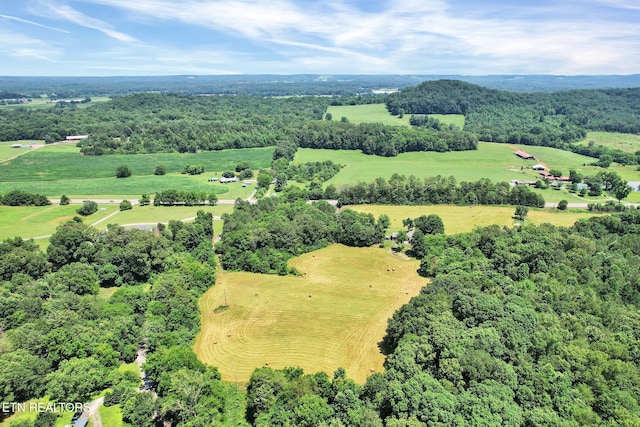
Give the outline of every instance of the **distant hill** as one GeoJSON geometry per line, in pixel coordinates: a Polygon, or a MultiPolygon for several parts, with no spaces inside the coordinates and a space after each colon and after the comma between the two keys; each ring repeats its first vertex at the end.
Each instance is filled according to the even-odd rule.
{"type": "Polygon", "coordinates": [[[640,88],[575,90],[550,93],[519,93],[493,89],[457,80],[425,81],[414,87],[409,87],[387,97],[387,108],[393,114],[465,114],[465,130],[475,133],[481,141],[503,142],[568,148],[568,144],[586,137],[586,130],[632,133],[640,133],[640,88]]]}
{"type": "Polygon", "coordinates": [[[594,89],[640,87],[640,75],[578,76],[524,75],[465,76],[457,75],[425,75],[192,75],[158,76],[102,77],[22,77],[0,76],[0,85],[4,90],[28,94],[33,97],[45,94],[61,97],[94,96],[106,96],[126,94],[138,92],[175,92],[193,94],[244,94],[266,96],[316,95],[344,95],[371,94],[373,90],[395,88],[401,89],[427,81],[446,79],[460,80],[490,88],[519,92],[552,92],[579,89],[594,89]]]}

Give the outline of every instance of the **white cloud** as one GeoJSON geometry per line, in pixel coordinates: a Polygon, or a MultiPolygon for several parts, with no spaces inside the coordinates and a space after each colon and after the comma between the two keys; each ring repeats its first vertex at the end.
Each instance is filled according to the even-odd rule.
{"type": "Polygon", "coordinates": [[[94,18],[88,16],[68,6],[64,5],[57,6],[53,5],[48,5],[48,10],[54,15],[58,17],[81,26],[99,31],[108,36],[121,42],[129,43],[138,41],[136,39],[124,33],[113,30],[111,25],[101,20],[94,18]]]}
{"type": "Polygon", "coordinates": [[[25,23],[31,25],[53,30],[60,32],[66,33],[70,33],[68,31],[61,29],[49,26],[32,21],[13,16],[6,15],[0,14],[0,18],[5,18],[3,19],[11,20],[16,22],[25,23]]]}

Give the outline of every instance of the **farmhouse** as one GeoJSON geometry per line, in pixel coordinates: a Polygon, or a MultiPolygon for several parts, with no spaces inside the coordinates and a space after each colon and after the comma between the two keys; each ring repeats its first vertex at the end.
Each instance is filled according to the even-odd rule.
{"type": "Polygon", "coordinates": [[[532,155],[524,151],[520,150],[516,150],[515,152],[514,150],[514,154],[519,157],[526,160],[532,160],[536,158],[532,155]]]}
{"type": "Polygon", "coordinates": [[[219,182],[224,184],[225,183],[238,182],[238,178],[236,177],[231,177],[229,178],[224,177],[220,178],[219,182]]]}
{"type": "Polygon", "coordinates": [[[67,136],[66,139],[68,141],[74,141],[86,139],[90,136],[88,135],[69,135],[71,136],[67,136]]]}

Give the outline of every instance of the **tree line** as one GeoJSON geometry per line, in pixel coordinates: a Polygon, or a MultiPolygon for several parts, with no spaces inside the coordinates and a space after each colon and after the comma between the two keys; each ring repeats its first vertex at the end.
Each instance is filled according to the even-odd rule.
{"type": "Polygon", "coordinates": [[[498,205],[505,204],[538,207],[544,207],[545,203],[543,196],[535,192],[526,186],[512,186],[505,182],[494,183],[488,179],[484,178],[474,182],[457,182],[453,176],[447,178],[440,176],[422,179],[412,175],[408,177],[404,175],[395,174],[387,181],[382,178],[378,178],[374,181],[367,183],[362,182],[354,185],[343,185],[338,191],[338,201],[340,205],[367,204],[416,205],[445,204],[472,205],[478,204],[487,205],[498,205]]]}
{"type": "Polygon", "coordinates": [[[220,242],[216,247],[222,266],[228,270],[237,270],[261,273],[290,274],[295,272],[288,267],[287,262],[291,257],[325,247],[332,243],[341,243],[349,246],[362,247],[380,243],[384,237],[384,230],[389,225],[380,219],[376,220],[373,215],[360,213],[346,209],[338,213],[336,208],[323,201],[307,204],[303,193],[287,188],[280,197],[260,199],[256,205],[238,199],[231,214],[223,214],[224,225],[220,242]]]}

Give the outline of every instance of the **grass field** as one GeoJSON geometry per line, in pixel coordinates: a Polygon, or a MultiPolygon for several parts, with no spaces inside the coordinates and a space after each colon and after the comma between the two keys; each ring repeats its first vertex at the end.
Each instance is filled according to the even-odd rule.
{"type": "Polygon", "coordinates": [[[128,427],[131,425],[122,421],[122,412],[120,406],[116,405],[108,407],[102,406],[98,409],[101,417],[102,425],[106,427],[128,427]]]}
{"type": "MultiPolygon", "coordinates": [[[[496,225],[512,227],[516,221],[512,218],[515,212],[515,207],[495,206],[455,206],[447,205],[425,206],[399,206],[377,205],[355,205],[346,207],[359,212],[370,213],[377,217],[382,214],[387,214],[392,221],[388,231],[398,231],[403,229],[402,220],[408,218],[415,218],[422,215],[437,214],[443,219],[446,234],[454,234],[472,231],[475,227],[480,226],[496,225]]],[[[574,210],[560,211],[556,209],[538,209],[530,208],[525,222],[538,225],[544,223],[549,223],[559,226],[571,226],[579,219],[590,217],[596,215],[585,210],[574,210]]]]}
{"type": "Polygon", "coordinates": [[[182,154],[176,153],[166,153],[131,155],[89,156],[81,156],[74,145],[60,144],[35,150],[8,162],[0,164],[0,194],[18,188],[23,190],[52,196],[67,195],[139,195],[143,193],[151,194],[169,188],[208,191],[213,190],[220,194],[229,193],[224,198],[246,197],[251,192],[251,188],[242,189],[239,183],[236,190],[233,185],[210,184],[206,181],[213,175],[220,175],[222,171],[233,170],[238,162],[247,161],[255,169],[268,166],[271,162],[273,147],[267,148],[232,150],[182,154]],[[186,164],[203,164],[207,173],[195,176],[189,176],[180,174],[186,164]],[[118,165],[127,165],[132,172],[132,176],[124,179],[115,179],[115,171],[118,165]],[[168,175],[160,176],[152,175],[157,165],[164,165],[168,175]],[[234,190],[235,194],[230,194],[230,188],[234,190]]]}
{"type": "Polygon", "coordinates": [[[11,145],[16,144],[29,144],[34,142],[39,143],[43,143],[43,141],[29,140],[20,140],[18,141],[0,142],[0,162],[20,154],[27,152],[31,150],[30,148],[12,148],[11,145]]]}
{"type": "MultiPolygon", "coordinates": [[[[388,125],[410,126],[409,120],[411,115],[406,114],[401,118],[391,115],[387,110],[385,104],[362,104],[364,105],[344,106],[329,106],[327,112],[331,114],[334,121],[339,121],[342,117],[346,117],[351,123],[380,123],[388,125]]],[[[447,124],[454,124],[461,128],[464,126],[464,115],[448,115],[434,114],[429,116],[436,118],[441,122],[447,124]]]]}
{"type": "Polygon", "coordinates": [[[255,368],[267,365],[276,368],[299,365],[307,372],[324,371],[330,375],[339,367],[344,367],[350,377],[362,384],[372,370],[381,372],[384,358],[377,347],[385,333],[388,318],[426,284],[426,279],[417,276],[418,261],[403,260],[380,248],[351,248],[340,245],[333,245],[327,248],[303,255],[291,261],[291,265],[303,273],[303,277],[284,277],[246,273],[219,273],[217,284],[203,295],[199,303],[202,321],[201,331],[196,338],[194,349],[203,362],[218,367],[224,380],[246,382],[255,368]],[[214,310],[226,302],[230,308],[215,315],[214,310]]]}
{"type": "MultiPolygon", "coordinates": [[[[43,207],[18,207],[0,206],[0,241],[17,236],[24,238],[34,238],[40,236],[47,236],[53,234],[57,226],[63,222],[72,219],[76,214],[77,205],[70,205],[64,206],[52,205],[43,207]]],[[[198,210],[210,212],[216,217],[233,210],[233,205],[205,206],[197,206],[189,207],[181,206],[165,207],[143,206],[134,206],[133,210],[118,212],[118,204],[101,204],[98,208],[105,208],[104,212],[100,209],[95,213],[83,219],[86,224],[93,224],[113,213],[118,213],[94,226],[98,229],[105,230],[108,224],[135,224],[146,223],[155,224],[159,222],[166,223],[170,220],[183,220],[195,217],[198,210]]],[[[214,219],[214,229],[217,234],[222,230],[222,221],[214,219]]]]}
{"type": "Polygon", "coordinates": [[[602,146],[610,148],[617,149],[628,152],[634,153],[640,149],[640,135],[611,132],[588,132],[586,138],[578,143],[587,146],[591,140],[597,146],[602,146]]]}
{"type": "MultiPolygon", "coordinates": [[[[0,105],[0,109],[17,109],[21,108],[32,109],[43,109],[54,108],[57,102],[53,102],[48,98],[33,98],[30,103],[26,104],[16,104],[0,105]]],[[[85,103],[80,103],[76,104],[76,108],[86,108],[97,103],[105,102],[111,99],[108,97],[91,97],[91,102],[85,103]]],[[[83,96],[78,98],[84,98],[83,96]]]]}
{"type": "MultiPolygon", "coordinates": [[[[420,152],[404,153],[390,158],[366,155],[358,151],[311,149],[299,149],[295,158],[295,163],[330,160],[347,166],[328,182],[338,185],[362,181],[368,182],[378,177],[389,178],[394,172],[424,178],[440,175],[447,177],[453,175],[459,181],[477,180],[484,177],[496,181],[509,181],[513,179],[534,179],[539,176],[536,172],[526,168],[538,162],[533,160],[522,160],[513,154],[514,148],[521,148],[506,144],[490,143],[480,143],[478,150],[440,153],[434,152],[420,152]]],[[[550,167],[557,168],[568,174],[569,167],[584,171],[594,171],[598,168],[581,165],[594,159],[564,151],[545,147],[535,147],[535,154],[550,167]]]]}

